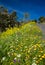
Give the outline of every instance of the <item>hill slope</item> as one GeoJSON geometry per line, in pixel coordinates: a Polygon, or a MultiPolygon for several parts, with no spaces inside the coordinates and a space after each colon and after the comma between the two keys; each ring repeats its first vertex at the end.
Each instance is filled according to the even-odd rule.
{"type": "Polygon", "coordinates": [[[36,23],[32,22],[34,23],[29,23],[24,25],[19,29],[17,28],[9,29],[5,32],[2,33],[0,37],[0,65],[32,65],[34,63],[40,65],[45,65],[45,41],[42,40],[42,33],[40,29],[38,28],[40,27],[37,27],[36,23]],[[35,61],[34,62],[34,60],[35,60],[35,61]]]}

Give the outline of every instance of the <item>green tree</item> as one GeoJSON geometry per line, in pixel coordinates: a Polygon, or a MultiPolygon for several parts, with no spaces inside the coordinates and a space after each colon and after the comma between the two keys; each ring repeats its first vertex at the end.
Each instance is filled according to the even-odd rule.
{"type": "Polygon", "coordinates": [[[7,9],[2,6],[0,6],[0,25],[1,31],[5,30],[7,22],[6,20],[8,17],[8,13],[7,9]]]}
{"type": "Polygon", "coordinates": [[[5,29],[9,27],[10,24],[10,27],[14,27],[16,19],[16,12],[11,12],[13,13],[9,14],[7,9],[2,6],[0,6],[0,25],[1,31],[7,30],[5,29]]]}
{"type": "Polygon", "coordinates": [[[44,21],[45,23],[45,17],[43,16],[42,15],[39,19],[39,22],[43,23],[44,21]]]}

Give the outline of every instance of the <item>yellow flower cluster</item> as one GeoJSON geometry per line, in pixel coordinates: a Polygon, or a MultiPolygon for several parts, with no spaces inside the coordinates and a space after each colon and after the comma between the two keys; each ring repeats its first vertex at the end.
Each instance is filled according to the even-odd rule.
{"type": "Polygon", "coordinates": [[[1,36],[3,38],[7,38],[8,36],[13,34],[19,31],[19,28],[14,28],[16,27],[8,29],[7,30],[7,31],[2,33],[1,36]]]}
{"type": "Polygon", "coordinates": [[[35,62],[38,64],[39,64],[41,60],[41,63],[45,58],[45,54],[41,55],[43,56],[39,55],[39,59],[35,62]]]}

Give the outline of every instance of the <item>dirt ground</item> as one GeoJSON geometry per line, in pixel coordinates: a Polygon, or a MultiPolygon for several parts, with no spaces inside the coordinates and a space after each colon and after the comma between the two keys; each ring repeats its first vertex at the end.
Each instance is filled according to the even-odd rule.
{"type": "Polygon", "coordinates": [[[37,23],[37,24],[42,31],[44,40],[45,38],[45,23],[37,23]]]}

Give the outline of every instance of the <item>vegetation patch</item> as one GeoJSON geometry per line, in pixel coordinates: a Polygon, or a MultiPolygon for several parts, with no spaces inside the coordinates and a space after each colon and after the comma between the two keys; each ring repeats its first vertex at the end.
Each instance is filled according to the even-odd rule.
{"type": "Polygon", "coordinates": [[[15,27],[7,30],[7,31],[0,34],[0,65],[35,65],[33,64],[38,65],[45,65],[45,41],[43,40],[42,39],[42,33],[40,29],[36,26],[36,23],[32,22],[30,23],[28,23],[24,25],[20,28],[15,28],[15,27]]]}

